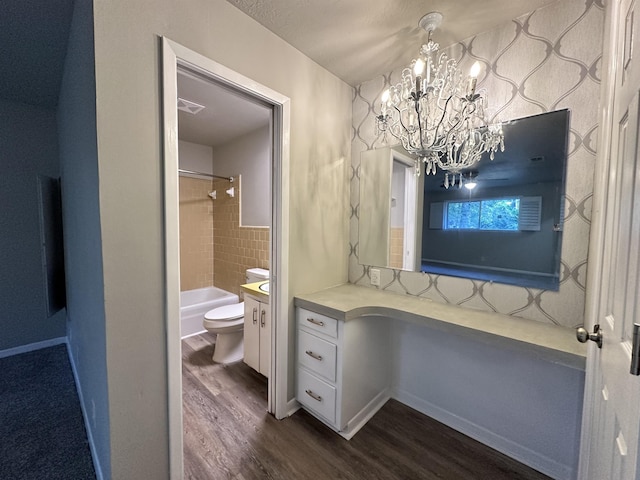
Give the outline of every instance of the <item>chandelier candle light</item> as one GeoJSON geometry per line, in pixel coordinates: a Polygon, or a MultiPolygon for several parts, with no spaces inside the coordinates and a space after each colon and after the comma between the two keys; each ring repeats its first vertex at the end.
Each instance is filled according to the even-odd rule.
{"type": "Polygon", "coordinates": [[[450,59],[444,51],[438,56],[439,45],[431,40],[431,34],[442,22],[442,14],[433,12],[423,16],[418,25],[428,32],[428,43],[421,46],[419,58],[412,61],[411,68],[403,69],[400,83],[387,89],[381,96],[381,113],[376,118],[376,128],[386,136],[386,131],[399,140],[406,151],[418,157],[416,173],[420,173],[420,162],[424,162],[426,174],[436,174],[437,167],[445,172],[444,187],[463,185],[463,170],[469,168],[481,159],[482,153],[489,152],[491,161],[499,147],[504,152],[504,137],[501,124],[489,125],[485,116],[486,96],[476,91],[477,81],[482,66],[475,61],[468,76],[462,74],[455,59],[450,59]]]}

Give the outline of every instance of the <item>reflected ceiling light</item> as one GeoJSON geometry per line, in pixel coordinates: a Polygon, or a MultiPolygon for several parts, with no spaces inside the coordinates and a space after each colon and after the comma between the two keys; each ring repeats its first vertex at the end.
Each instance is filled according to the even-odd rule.
{"type": "Polygon", "coordinates": [[[469,190],[473,190],[477,185],[477,180],[478,172],[476,171],[471,171],[464,174],[462,174],[462,179],[460,183],[462,186],[463,184],[465,188],[469,190]]]}
{"type": "Polygon", "coordinates": [[[504,137],[501,124],[489,125],[485,117],[486,91],[475,89],[481,66],[476,61],[467,76],[460,72],[456,59],[450,59],[445,52],[439,54],[439,45],[431,39],[432,32],[442,23],[442,14],[433,12],[423,16],[418,25],[428,32],[428,41],[420,50],[419,58],[413,60],[410,68],[403,69],[400,83],[391,87],[382,94],[380,115],[376,117],[377,134],[383,133],[385,140],[387,132],[399,140],[406,151],[418,157],[417,170],[419,175],[420,161],[424,162],[426,174],[435,174],[438,167],[445,172],[445,184],[455,185],[462,182],[461,171],[474,165],[485,152],[489,152],[492,161],[497,148],[504,152],[504,137]]]}
{"type": "Polygon", "coordinates": [[[179,97],[177,101],[177,106],[178,110],[180,110],[190,114],[195,115],[201,111],[206,108],[205,106],[185,99],[179,97]]]}

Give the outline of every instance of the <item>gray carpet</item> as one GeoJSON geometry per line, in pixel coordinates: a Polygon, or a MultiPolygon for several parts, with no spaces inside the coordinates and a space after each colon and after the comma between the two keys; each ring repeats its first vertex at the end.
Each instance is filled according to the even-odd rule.
{"type": "Polygon", "coordinates": [[[96,478],[73,376],[65,344],[0,359],[0,480],[45,480],[64,479],[83,480],[96,478]]]}

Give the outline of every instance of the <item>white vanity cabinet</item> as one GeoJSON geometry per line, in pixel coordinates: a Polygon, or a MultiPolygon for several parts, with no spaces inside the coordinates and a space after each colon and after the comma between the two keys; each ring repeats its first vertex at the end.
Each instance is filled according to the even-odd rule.
{"type": "Polygon", "coordinates": [[[269,376],[271,349],[271,315],[268,301],[261,300],[245,293],[244,298],[245,305],[244,326],[244,362],[255,370],[267,377],[269,376]]]}
{"type": "Polygon", "coordinates": [[[364,317],[343,321],[297,306],[296,311],[297,332],[296,339],[296,397],[304,408],[347,439],[351,438],[377,411],[389,399],[389,386],[390,370],[388,358],[388,322],[383,321],[382,317],[364,317]]]}

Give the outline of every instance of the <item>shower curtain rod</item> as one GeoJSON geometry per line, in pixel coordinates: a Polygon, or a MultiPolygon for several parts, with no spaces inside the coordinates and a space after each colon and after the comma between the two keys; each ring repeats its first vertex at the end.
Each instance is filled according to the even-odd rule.
{"type": "Polygon", "coordinates": [[[229,177],[219,176],[207,173],[194,171],[183,169],[178,169],[178,172],[181,173],[196,175],[205,176],[214,178],[225,179],[232,183],[234,181],[234,177],[229,177]]]}

